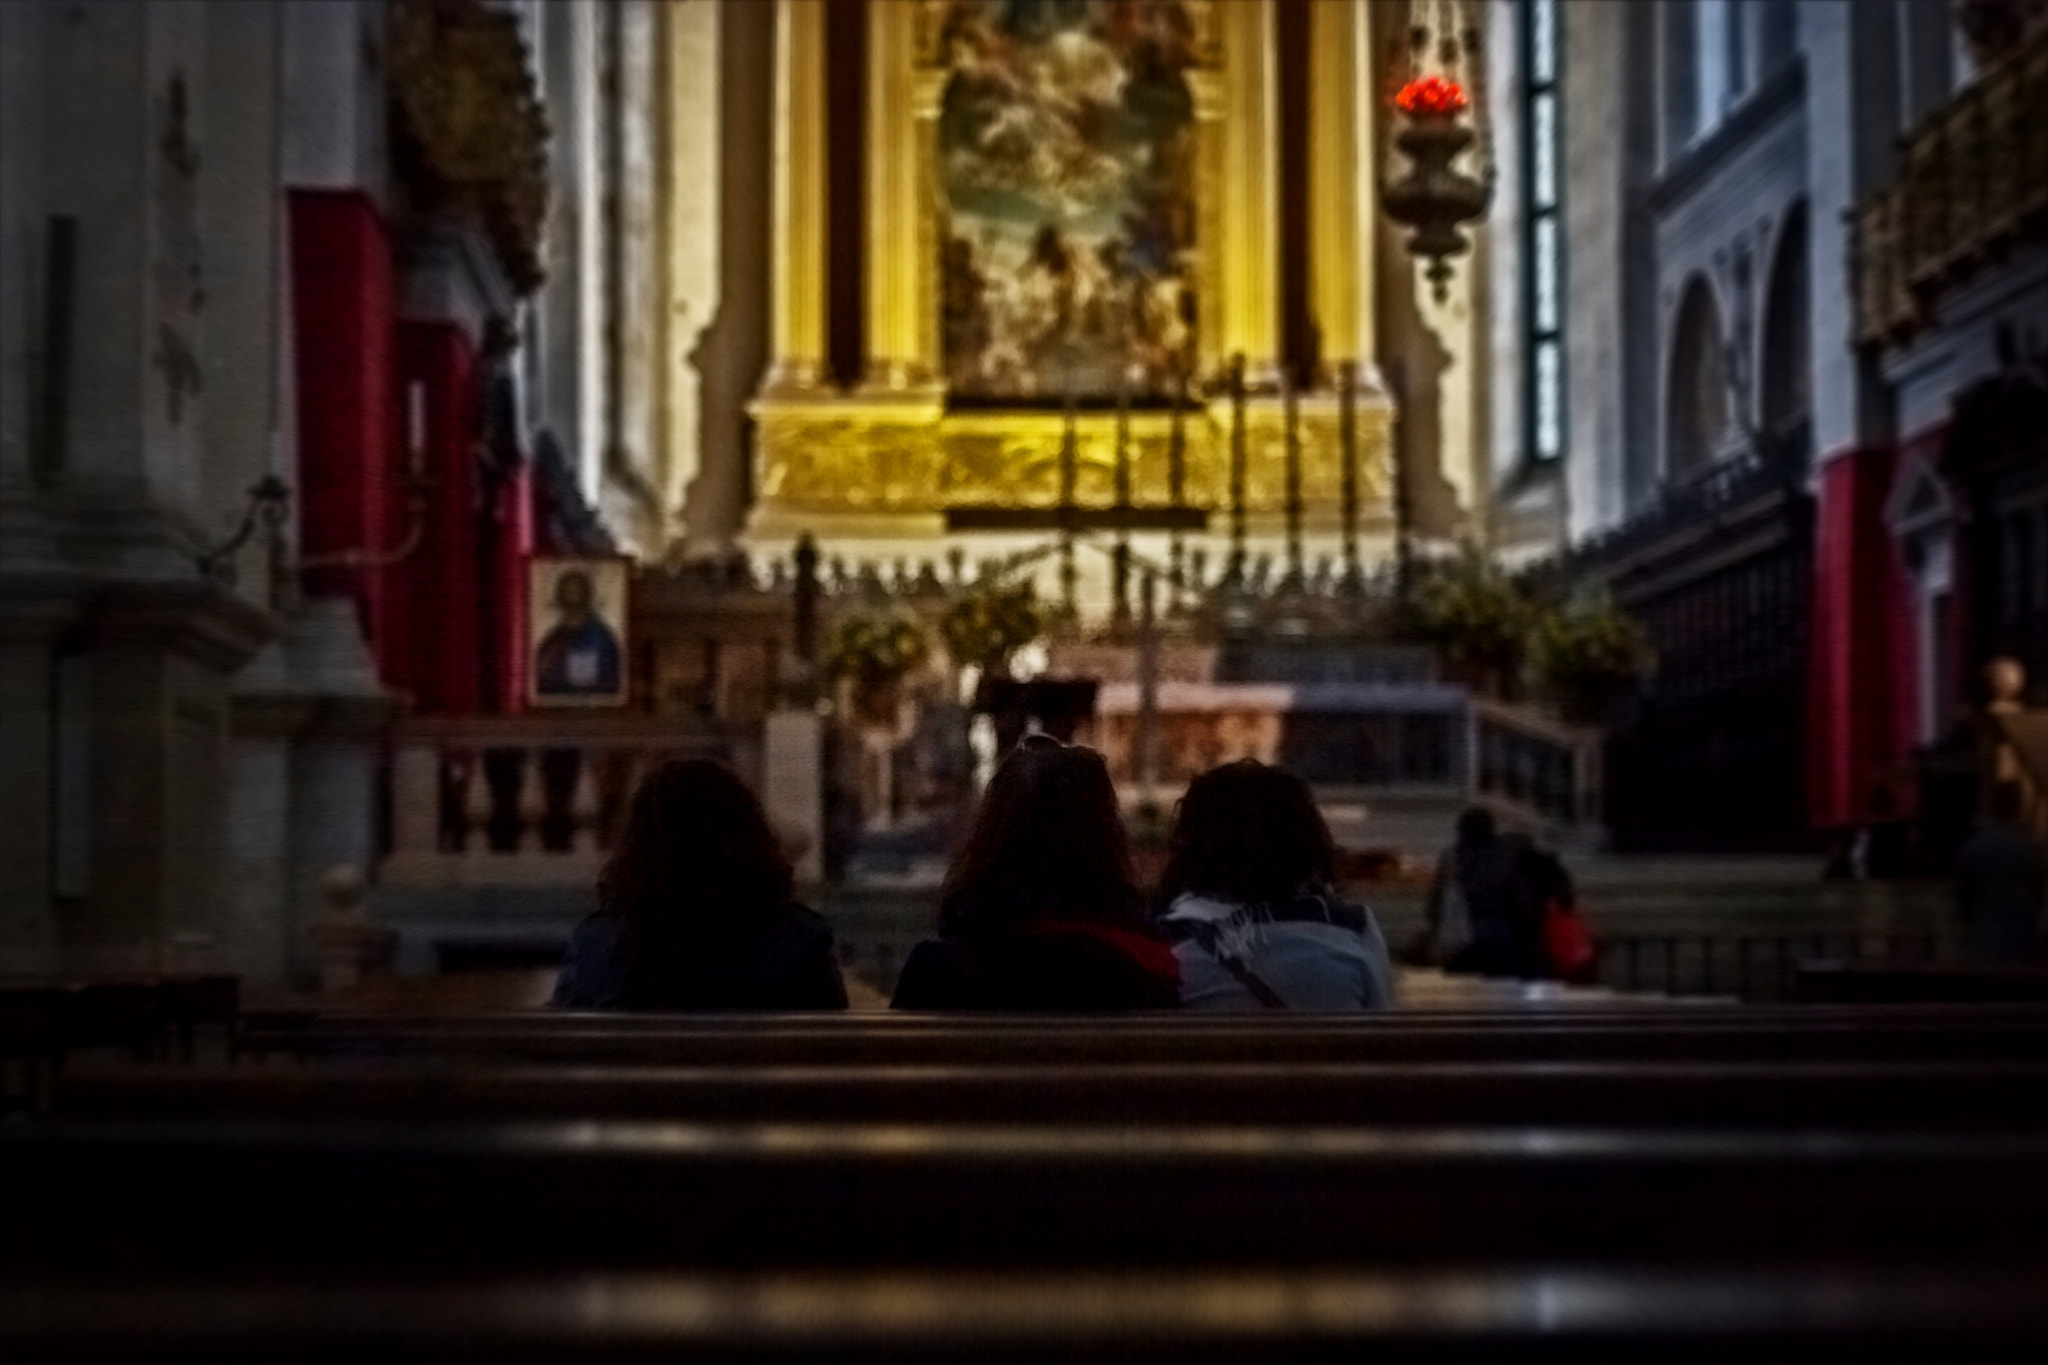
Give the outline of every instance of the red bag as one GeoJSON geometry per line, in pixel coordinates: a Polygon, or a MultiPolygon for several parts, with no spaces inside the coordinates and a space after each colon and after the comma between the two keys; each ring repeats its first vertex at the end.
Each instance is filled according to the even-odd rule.
{"type": "Polygon", "coordinates": [[[1568,982],[1583,983],[1593,980],[1597,973],[1597,955],[1591,934],[1583,917],[1572,904],[1562,900],[1551,900],[1546,909],[1543,929],[1546,954],[1557,978],[1568,982]]]}

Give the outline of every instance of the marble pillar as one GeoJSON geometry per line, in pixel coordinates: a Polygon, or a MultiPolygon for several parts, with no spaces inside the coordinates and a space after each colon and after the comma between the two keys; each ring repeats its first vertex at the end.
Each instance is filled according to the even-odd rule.
{"type": "Polygon", "coordinates": [[[702,461],[688,496],[686,552],[693,555],[720,556],[731,551],[746,513],[753,427],[747,406],[771,364],[771,289],[773,220],[773,164],[763,152],[774,144],[776,8],[760,4],[727,7],[721,15],[718,43],[720,78],[715,144],[703,175],[716,193],[716,309],[695,345],[694,360],[700,376],[702,461]]]}
{"type": "Polygon", "coordinates": [[[661,156],[661,7],[653,0],[621,0],[612,9],[606,56],[614,95],[608,130],[607,200],[613,209],[608,231],[607,327],[609,335],[606,478],[601,506],[626,547],[647,557],[659,556],[668,538],[670,508],[663,506],[662,443],[666,434],[658,417],[662,389],[664,264],[660,231],[662,176],[661,156]]]}
{"type": "Polygon", "coordinates": [[[1220,274],[1217,304],[1221,312],[1220,358],[1243,353],[1249,382],[1256,389],[1271,389],[1277,381],[1281,339],[1277,270],[1279,231],[1276,175],[1278,124],[1274,0],[1233,0],[1219,9],[1219,37],[1224,64],[1224,103],[1221,133],[1221,170],[1218,201],[1220,274]]]}
{"type": "Polygon", "coordinates": [[[774,137],[772,211],[771,350],[763,394],[770,396],[813,389],[819,381],[825,357],[824,259],[826,215],[824,98],[824,0],[776,0],[774,137]]]}
{"type": "Polygon", "coordinates": [[[920,70],[915,49],[917,6],[887,2],[869,4],[866,200],[867,296],[865,389],[882,394],[901,394],[930,386],[936,377],[931,279],[929,169],[931,118],[937,106],[928,73],[920,70]]]}
{"type": "Polygon", "coordinates": [[[1325,366],[1350,365],[1367,387],[1377,387],[1372,264],[1378,213],[1374,129],[1377,93],[1367,7],[1352,0],[1310,0],[1310,171],[1309,202],[1311,311],[1321,335],[1321,353],[1325,366]]]}
{"type": "Polygon", "coordinates": [[[233,782],[228,909],[218,934],[221,963],[263,984],[308,984],[317,972],[316,947],[308,929],[320,912],[322,880],[339,864],[367,876],[377,852],[374,826],[381,741],[397,707],[380,683],[349,598],[313,598],[287,621],[283,636],[237,677],[233,701],[233,782]]]}
{"type": "Polygon", "coordinates": [[[698,349],[721,304],[719,221],[724,201],[719,186],[721,107],[726,94],[721,35],[729,8],[709,5],[670,5],[662,11],[664,67],[660,127],[663,140],[661,226],[665,265],[661,310],[663,361],[660,376],[662,497],[670,518],[666,552],[680,536],[687,544],[721,537],[708,504],[692,515],[687,504],[708,460],[728,461],[730,454],[705,428],[698,349]]]}

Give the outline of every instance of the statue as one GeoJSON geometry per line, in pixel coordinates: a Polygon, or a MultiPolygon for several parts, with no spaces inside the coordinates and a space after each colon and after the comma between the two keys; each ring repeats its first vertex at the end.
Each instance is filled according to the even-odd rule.
{"type": "Polygon", "coordinates": [[[1989,661],[1984,669],[1987,696],[1986,711],[1991,714],[2014,714],[2026,709],[2023,697],[2026,678],[2024,666],[2019,660],[2009,656],[1998,656],[1989,661]]]}

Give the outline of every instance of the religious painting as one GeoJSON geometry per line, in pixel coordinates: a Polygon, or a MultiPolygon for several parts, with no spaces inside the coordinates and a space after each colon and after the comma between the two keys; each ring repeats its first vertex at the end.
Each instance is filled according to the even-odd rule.
{"type": "Polygon", "coordinates": [[[536,706],[610,706],[625,703],[628,690],[627,618],[628,564],[624,558],[601,556],[537,556],[530,560],[527,639],[531,642],[528,667],[530,703],[536,706]]]}
{"type": "Polygon", "coordinates": [[[951,74],[939,118],[937,162],[942,200],[942,332],[947,381],[954,397],[1051,404],[1069,397],[1166,397],[1185,361],[1194,322],[1195,120],[1185,71],[1194,62],[1193,29],[1178,0],[952,0],[941,33],[951,74]]]}

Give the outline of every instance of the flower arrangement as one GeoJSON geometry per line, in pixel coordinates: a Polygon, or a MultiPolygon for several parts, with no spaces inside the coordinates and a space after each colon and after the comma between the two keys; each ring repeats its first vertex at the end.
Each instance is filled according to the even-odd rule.
{"type": "Polygon", "coordinates": [[[930,653],[923,631],[914,619],[894,614],[879,616],[856,616],[840,623],[825,657],[825,670],[829,677],[850,681],[856,711],[864,719],[880,723],[893,718],[898,691],[904,678],[923,664],[930,653]]]}
{"type": "Polygon", "coordinates": [[[950,656],[957,666],[978,666],[986,677],[1006,674],[1010,659],[1016,652],[1040,637],[1046,625],[1031,583],[1027,581],[1012,586],[983,586],[954,602],[940,620],[940,630],[950,656]]]}
{"type": "Polygon", "coordinates": [[[1412,116],[1452,116],[1469,105],[1469,98],[1461,84],[1435,74],[1408,81],[1396,94],[1393,101],[1400,110],[1412,116]]]}
{"type": "Polygon", "coordinates": [[[1603,595],[1542,616],[1531,644],[1538,681],[1566,719],[1580,724],[1600,724],[1611,720],[1615,707],[1654,669],[1654,655],[1639,625],[1603,595]]]}

